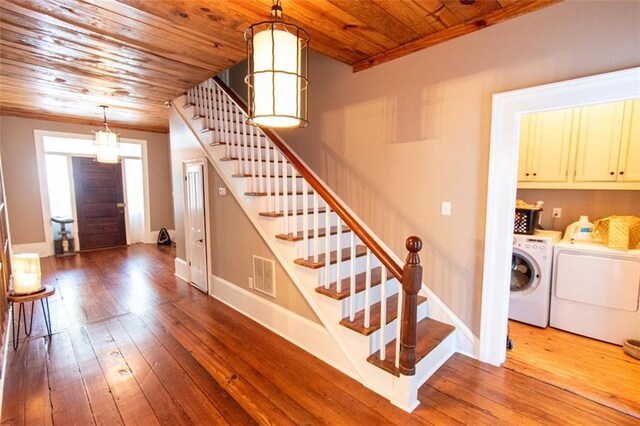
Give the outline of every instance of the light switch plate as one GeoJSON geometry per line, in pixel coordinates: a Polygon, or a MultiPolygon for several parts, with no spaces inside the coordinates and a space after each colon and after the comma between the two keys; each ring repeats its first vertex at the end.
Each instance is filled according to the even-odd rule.
{"type": "Polygon", "coordinates": [[[452,210],[451,202],[445,201],[443,201],[441,207],[441,215],[446,216],[450,216],[451,214],[451,208],[452,210]]]}
{"type": "Polygon", "coordinates": [[[553,217],[556,218],[561,218],[562,213],[562,209],[560,208],[553,208],[553,217]]]}
{"type": "Polygon", "coordinates": [[[219,187],[218,190],[219,196],[226,196],[227,194],[227,188],[223,187],[219,187]]]}

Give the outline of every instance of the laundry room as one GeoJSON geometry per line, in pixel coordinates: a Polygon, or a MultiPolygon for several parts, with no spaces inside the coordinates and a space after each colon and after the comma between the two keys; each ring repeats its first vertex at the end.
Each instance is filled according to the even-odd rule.
{"type": "Polygon", "coordinates": [[[637,411],[640,407],[640,266],[640,98],[601,104],[527,114],[520,117],[520,133],[516,215],[513,240],[506,367],[539,378],[627,411],[637,411]]]}

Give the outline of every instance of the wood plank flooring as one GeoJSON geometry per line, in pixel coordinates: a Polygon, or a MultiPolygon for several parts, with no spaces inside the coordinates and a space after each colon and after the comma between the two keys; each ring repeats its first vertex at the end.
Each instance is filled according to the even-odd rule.
{"type": "Polygon", "coordinates": [[[640,361],[625,354],[620,346],[584,337],[550,327],[543,329],[514,321],[510,321],[510,335],[514,344],[513,350],[509,351],[504,367],[524,375],[542,380],[553,385],[615,409],[635,416],[640,419],[640,361]]]}
{"type": "Polygon", "coordinates": [[[49,342],[38,307],[32,336],[22,341],[17,351],[9,350],[1,424],[108,424],[142,424],[317,425],[324,424],[347,425],[536,424],[638,424],[638,418],[512,370],[489,366],[461,355],[455,355],[420,390],[421,405],[409,415],[348,377],[173,275],[173,250],[152,245],[135,245],[130,247],[82,253],[71,258],[49,258],[42,260],[44,281],[56,287],[56,294],[50,302],[54,336],[49,342]]]}

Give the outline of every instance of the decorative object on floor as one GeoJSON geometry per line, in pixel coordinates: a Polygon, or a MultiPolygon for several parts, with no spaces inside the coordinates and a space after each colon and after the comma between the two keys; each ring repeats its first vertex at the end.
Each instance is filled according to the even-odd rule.
{"type": "Polygon", "coordinates": [[[623,348],[624,352],[628,355],[636,359],[640,360],[640,340],[630,339],[628,339],[624,341],[623,348]]]}
{"type": "Polygon", "coordinates": [[[44,319],[49,339],[51,339],[52,333],[50,312],[48,298],[55,293],[55,288],[51,286],[47,285],[39,292],[30,294],[17,294],[13,291],[9,292],[8,300],[11,311],[12,333],[14,350],[18,349],[21,322],[24,322],[25,334],[27,337],[31,335],[33,323],[33,316],[36,300],[40,300],[43,312],[44,319]],[[26,312],[24,303],[31,302],[29,327],[27,329],[26,312]],[[15,317],[15,303],[19,303],[18,323],[16,330],[15,317]],[[45,307],[46,300],[46,309],[45,307]]]}
{"type": "Polygon", "coordinates": [[[41,282],[40,260],[38,254],[34,253],[25,253],[12,256],[12,294],[19,295],[26,295],[39,292],[44,289],[41,282]]]}
{"type": "Polygon", "coordinates": [[[257,23],[248,27],[244,33],[247,51],[248,73],[245,80],[248,86],[248,123],[261,127],[280,128],[299,128],[307,126],[308,58],[309,35],[304,29],[284,21],[282,8],[280,0],[274,0],[271,12],[271,20],[257,23]]]}
{"type": "Polygon", "coordinates": [[[73,231],[73,225],[74,220],[72,218],[68,217],[55,216],[50,218],[53,223],[54,243],[54,252],[56,256],[66,256],[75,255],[73,231]]]}
{"type": "Polygon", "coordinates": [[[119,152],[119,134],[110,130],[108,126],[106,115],[106,109],[109,107],[105,105],[100,105],[103,110],[103,115],[104,119],[103,124],[103,128],[99,130],[93,131],[94,136],[95,156],[96,161],[106,163],[117,163],[119,160],[118,150],[119,152]]]}

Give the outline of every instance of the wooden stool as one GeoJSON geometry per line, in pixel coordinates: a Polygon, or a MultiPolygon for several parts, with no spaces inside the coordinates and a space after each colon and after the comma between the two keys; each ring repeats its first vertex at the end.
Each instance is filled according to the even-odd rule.
{"type": "Polygon", "coordinates": [[[12,331],[14,340],[13,345],[15,351],[18,348],[21,319],[24,320],[25,334],[26,336],[30,336],[32,330],[34,306],[35,300],[40,300],[41,305],[43,310],[43,314],[48,334],[50,340],[52,335],[51,326],[51,322],[48,298],[55,293],[55,287],[48,285],[46,285],[43,290],[36,293],[21,295],[16,294],[11,291],[7,298],[10,304],[12,325],[12,331]],[[23,304],[31,301],[31,310],[29,327],[27,330],[26,311],[23,304]],[[18,318],[17,333],[15,328],[14,307],[14,303],[20,303],[18,318]],[[46,301],[46,310],[45,305],[44,301],[46,301]]]}

